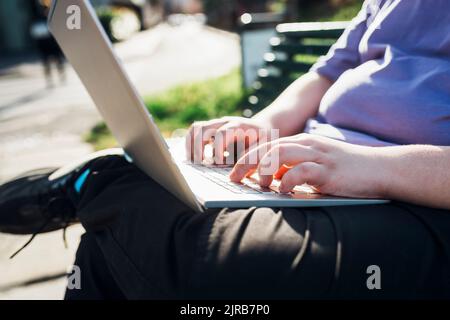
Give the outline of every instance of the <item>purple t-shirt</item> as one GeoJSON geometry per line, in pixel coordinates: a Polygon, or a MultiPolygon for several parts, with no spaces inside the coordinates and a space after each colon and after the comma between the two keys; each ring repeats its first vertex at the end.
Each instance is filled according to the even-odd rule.
{"type": "Polygon", "coordinates": [[[323,135],[353,143],[376,146],[394,144],[419,144],[450,145],[450,0],[373,0],[364,2],[362,9],[326,56],[321,57],[311,70],[335,81],[321,101],[318,117],[309,121],[305,131],[311,133],[323,135]]]}

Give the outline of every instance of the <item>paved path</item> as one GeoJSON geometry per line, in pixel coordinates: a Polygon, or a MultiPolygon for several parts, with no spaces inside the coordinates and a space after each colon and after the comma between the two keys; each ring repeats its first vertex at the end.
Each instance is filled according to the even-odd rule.
{"type": "MultiPolygon", "coordinates": [[[[75,158],[92,151],[91,147],[82,141],[82,136],[99,120],[99,116],[88,96],[72,69],[67,70],[67,84],[48,90],[46,86],[40,65],[35,64],[24,64],[2,73],[7,75],[0,77],[0,182],[29,169],[65,164],[75,158]]],[[[239,42],[236,36],[211,29],[195,23],[189,23],[178,27],[174,27],[163,24],[151,30],[139,34],[129,41],[117,45],[116,49],[121,57],[132,80],[142,94],[157,92],[183,82],[199,80],[224,74],[240,64],[239,42]]],[[[64,273],[73,262],[75,250],[83,230],[79,225],[68,229],[69,250],[63,247],[61,231],[38,236],[29,247],[11,262],[7,257],[25,242],[28,238],[0,234],[0,299],[60,299],[64,291],[65,281],[61,278],[40,283],[39,279],[44,280],[64,273]]]]}

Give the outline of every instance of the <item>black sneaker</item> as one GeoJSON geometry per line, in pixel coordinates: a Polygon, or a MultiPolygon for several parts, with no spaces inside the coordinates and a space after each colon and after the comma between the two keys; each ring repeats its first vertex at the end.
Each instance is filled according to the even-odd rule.
{"type": "Polygon", "coordinates": [[[116,165],[114,159],[118,158],[125,162],[122,149],[108,149],[91,154],[69,165],[59,168],[41,169],[28,172],[0,186],[0,232],[15,234],[31,234],[48,232],[64,228],[77,222],[76,209],[84,181],[92,170],[98,171],[108,166],[116,165]]]}
{"type": "Polygon", "coordinates": [[[28,172],[0,186],[0,232],[14,234],[31,234],[48,232],[64,228],[74,223],[78,222],[75,213],[75,196],[68,186],[74,183],[77,176],[77,171],[71,172],[58,179],[50,180],[49,178],[58,168],[50,168],[48,169],[41,169],[28,172]]]}
{"type": "Polygon", "coordinates": [[[126,162],[121,149],[108,149],[90,155],[74,163],[59,169],[53,168],[30,171],[0,186],[0,232],[14,234],[33,234],[31,238],[15,255],[31,242],[36,234],[54,231],[60,229],[64,229],[71,225],[79,222],[76,214],[76,210],[84,183],[92,171],[97,171],[126,162]]]}

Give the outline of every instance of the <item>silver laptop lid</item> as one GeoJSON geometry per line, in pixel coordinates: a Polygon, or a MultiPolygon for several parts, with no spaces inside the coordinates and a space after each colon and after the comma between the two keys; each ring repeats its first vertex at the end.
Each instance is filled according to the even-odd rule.
{"type": "Polygon", "coordinates": [[[103,29],[92,6],[88,0],[53,0],[48,20],[49,29],[78,75],[91,97],[109,128],[119,143],[131,157],[136,165],[181,200],[194,209],[201,210],[200,206],[181,173],[174,163],[163,138],[139,95],[126,74],[120,62],[114,53],[111,43],[103,29]]]}

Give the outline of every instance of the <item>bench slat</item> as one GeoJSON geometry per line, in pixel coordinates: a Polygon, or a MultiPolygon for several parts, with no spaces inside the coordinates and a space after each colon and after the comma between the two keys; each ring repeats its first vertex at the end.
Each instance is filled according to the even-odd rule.
{"type": "Polygon", "coordinates": [[[283,61],[284,60],[273,60],[275,61],[270,61],[266,62],[268,66],[273,66],[278,68],[284,72],[308,72],[312,65],[312,64],[300,62],[296,62],[287,60],[283,61]]]}
{"type": "Polygon", "coordinates": [[[341,36],[348,22],[315,22],[313,23],[295,23],[281,24],[276,27],[277,36],[273,37],[270,42],[271,54],[266,54],[264,66],[258,72],[258,78],[248,99],[248,108],[255,113],[268,105],[300,74],[308,72],[316,56],[325,55],[334,41],[341,36]]]}
{"type": "Polygon", "coordinates": [[[330,47],[331,46],[325,45],[308,45],[298,44],[286,43],[282,43],[280,44],[271,46],[272,51],[279,52],[281,52],[292,55],[293,54],[305,54],[316,55],[321,56],[319,55],[324,55],[329,51],[330,47]]]}
{"type": "Polygon", "coordinates": [[[306,37],[319,38],[331,38],[335,39],[339,37],[342,33],[344,29],[348,26],[349,22],[307,22],[305,23],[291,23],[281,24],[276,27],[277,34],[278,33],[288,37],[302,38],[306,37]]]}

